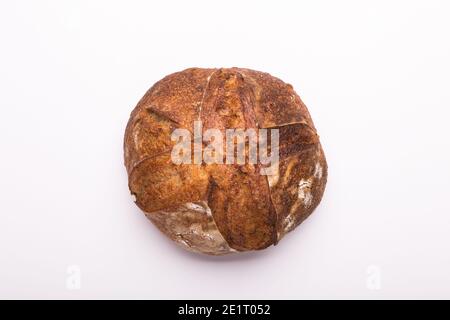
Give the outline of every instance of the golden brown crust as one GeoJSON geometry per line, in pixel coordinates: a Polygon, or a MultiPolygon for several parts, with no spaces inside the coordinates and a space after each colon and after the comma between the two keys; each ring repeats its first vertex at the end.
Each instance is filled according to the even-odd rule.
{"type": "Polygon", "coordinates": [[[237,250],[253,250],[266,248],[276,241],[276,214],[271,202],[266,176],[260,175],[257,167],[252,165],[240,166],[224,165],[212,165],[209,169],[211,182],[211,186],[209,191],[208,202],[217,225],[220,231],[231,247],[237,250]]]}
{"type": "Polygon", "coordinates": [[[253,83],[253,90],[257,101],[256,105],[258,124],[260,128],[268,128],[289,125],[287,124],[302,123],[307,124],[313,128],[314,126],[308,110],[294,90],[292,86],[275,77],[271,76],[270,74],[247,69],[235,69],[242,74],[245,75],[249,82],[253,83]]]}
{"type": "Polygon", "coordinates": [[[271,183],[270,192],[272,201],[278,214],[279,223],[278,228],[278,239],[280,239],[288,232],[292,230],[309,216],[317,206],[321,200],[327,180],[327,166],[323,152],[320,144],[313,144],[307,146],[298,152],[288,155],[286,154],[280,158],[279,176],[271,183]]]}
{"type": "Polygon", "coordinates": [[[156,156],[147,158],[136,164],[129,175],[129,185],[131,192],[135,195],[137,205],[146,212],[151,212],[186,203],[203,200],[205,197],[209,182],[207,173],[202,166],[194,165],[189,165],[185,164],[177,165],[171,161],[170,153],[166,153],[156,156]]]}
{"type": "Polygon", "coordinates": [[[311,117],[306,107],[290,85],[266,73],[245,69],[209,69],[191,68],[168,76],[158,82],[145,94],[132,113],[126,129],[124,145],[126,165],[131,193],[136,196],[136,203],[161,230],[174,240],[180,239],[174,229],[182,229],[193,250],[211,254],[223,254],[236,250],[241,251],[262,249],[273,244],[305,219],[319,203],[323,194],[327,177],[327,164],[311,117]],[[280,135],[280,163],[278,176],[265,176],[260,174],[261,165],[197,164],[176,165],[171,162],[170,152],[174,144],[169,137],[175,128],[184,128],[192,131],[194,120],[202,120],[203,131],[212,128],[220,129],[224,133],[227,128],[278,128],[280,135]],[[207,219],[198,212],[186,209],[186,203],[205,206],[210,214],[207,219]],[[198,235],[199,229],[205,234],[215,234],[211,241],[198,235]],[[197,225],[196,229],[189,229],[189,225],[197,225]]]}

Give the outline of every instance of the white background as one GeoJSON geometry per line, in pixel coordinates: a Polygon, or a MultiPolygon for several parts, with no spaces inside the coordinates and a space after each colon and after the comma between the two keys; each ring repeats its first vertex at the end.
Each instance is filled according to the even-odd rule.
{"type": "Polygon", "coordinates": [[[268,298],[450,298],[450,102],[450,6],[449,1],[181,1],[2,1],[0,5],[0,298],[268,298]],[[329,164],[329,181],[322,204],[308,220],[276,246],[260,252],[216,258],[187,253],[169,241],[146,219],[129,197],[122,147],[124,130],[132,108],[151,85],[166,74],[190,67],[245,67],[268,72],[292,84],[308,106],[320,134],[329,164]],[[70,270],[80,270],[80,289],[71,286],[70,270]]]}

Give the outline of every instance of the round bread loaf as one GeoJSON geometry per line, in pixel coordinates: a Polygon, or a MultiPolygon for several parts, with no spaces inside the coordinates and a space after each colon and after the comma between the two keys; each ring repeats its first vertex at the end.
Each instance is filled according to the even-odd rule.
{"type": "MultiPolygon", "coordinates": [[[[290,85],[266,73],[239,68],[204,69],[191,68],[168,76],[158,82],[145,94],[131,114],[125,133],[124,152],[130,191],[139,207],[162,232],[188,250],[215,255],[220,255],[235,252],[263,249],[278,242],[284,235],[295,228],[312,213],[321,200],[327,180],[327,163],[315,128],[307,108],[290,85]],[[277,170],[271,174],[264,174],[264,165],[260,163],[193,163],[174,163],[172,156],[175,142],[171,135],[177,129],[185,129],[192,133],[196,121],[201,121],[202,133],[209,129],[224,131],[231,128],[277,130],[279,138],[277,170]]],[[[200,144],[205,145],[204,139],[200,144]]]]}

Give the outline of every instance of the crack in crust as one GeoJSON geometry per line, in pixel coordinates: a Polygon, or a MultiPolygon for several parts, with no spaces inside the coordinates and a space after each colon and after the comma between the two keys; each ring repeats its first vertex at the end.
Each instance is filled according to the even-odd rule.
{"type": "Polygon", "coordinates": [[[202,119],[201,118],[202,111],[203,107],[203,105],[206,95],[207,89],[208,91],[210,81],[212,76],[217,72],[217,69],[213,69],[215,70],[211,72],[208,77],[207,77],[205,86],[204,91],[203,91],[201,100],[199,104],[198,116],[198,120],[202,119]]]}

